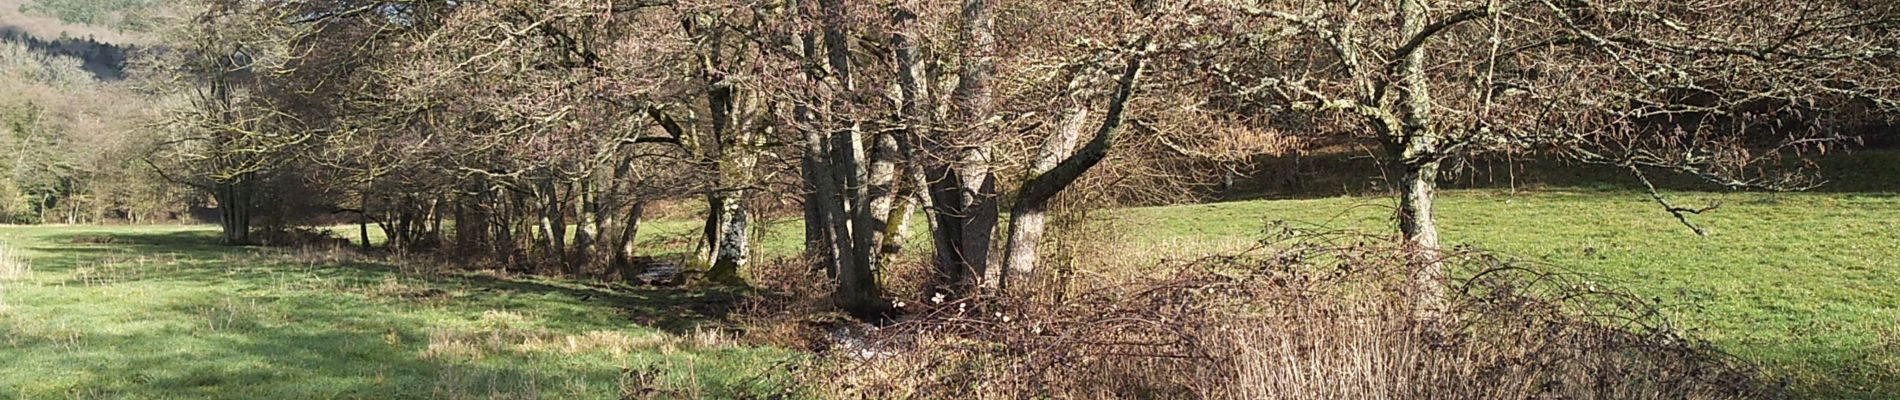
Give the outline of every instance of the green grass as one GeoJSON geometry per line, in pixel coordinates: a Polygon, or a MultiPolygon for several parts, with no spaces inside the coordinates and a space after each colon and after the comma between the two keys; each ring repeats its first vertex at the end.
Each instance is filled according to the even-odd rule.
{"type": "Polygon", "coordinates": [[[391,265],[337,257],[218,247],[213,228],[193,227],[0,227],[0,243],[32,267],[23,279],[0,283],[0,338],[0,398],[621,398],[625,392],[651,389],[678,397],[729,397],[777,392],[783,380],[779,363],[797,356],[791,351],[738,345],[698,326],[717,317],[714,307],[732,294],[597,287],[563,282],[474,275],[436,275],[400,272],[391,265]],[[74,238],[112,236],[112,244],[75,244],[74,238]]]}

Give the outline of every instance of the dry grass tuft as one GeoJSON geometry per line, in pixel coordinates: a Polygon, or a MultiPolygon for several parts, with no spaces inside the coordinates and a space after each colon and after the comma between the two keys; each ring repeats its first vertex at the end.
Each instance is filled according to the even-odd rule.
{"type": "Polygon", "coordinates": [[[683,351],[729,347],[739,345],[732,338],[716,329],[700,329],[680,335],[655,334],[649,335],[633,335],[625,332],[597,330],[576,334],[567,334],[536,327],[526,317],[514,312],[489,310],[470,328],[434,328],[429,330],[427,347],[423,351],[424,358],[480,359],[497,354],[602,354],[621,356],[643,352],[655,352],[666,354],[683,351]]]}
{"type": "Polygon", "coordinates": [[[22,280],[31,272],[31,266],[13,255],[10,249],[0,244],[0,318],[2,318],[9,312],[11,307],[6,302],[6,293],[10,283],[22,280]]]}
{"type": "Polygon", "coordinates": [[[73,244],[111,244],[117,241],[116,237],[109,235],[80,235],[72,238],[69,242],[73,244]]]}
{"type": "Polygon", "coordinates": [[[12,250],[0,244],[0,282],[11,282],[24,279],[31,270],[31,266],[13,255],[12,250]]]}
{"type": "Polygon", "coordinates": [[[838,323],[848,318],[838,311],[831,296],[836,286],[835,281],[828,279],[822,271],[814,271],[812,262],[799,259],[780,259],[755,264],[745,270],[747,281],[758,285],[757,292],[735,308],[727,317],[742,329],[741,339],[747,342],[796,349],[818,349],[825,341],[824,327],[838,323]]]}
{"type": "Polygon", "coordinates": [[[377,284],[367,285],[359,290],[368,297],[427,303],[437,303],[465,296],[465,292],[461,290],[446,290],[424,284],[412,282],[393,276],[387,276],[377,284]]]}
{"type": "Polygon", "coordinates": [[[1534,398],[1611,399],[1662,398],[1707,399],[1786,397],[1785,393],[1761,383],[1754,370],[1702,343],[1677,336],[1649,302],[1478,253],[1456,253],[1443,260],[1465,276],[1453,283],[1448,317],[1423,317],[1415,310],[1402,250],[1386,240],[1353,236],[1284,238],[1240,256],[1217,257],[1166,267],[1167,273],[1112,282],[1104,279],[1068,296],[1020,296],[947,304],[897,324],[868,333],[862,346],[828,352],[802,374],[814,394],[837,398],[1272,398],[1511,399],[1534,398]]]}

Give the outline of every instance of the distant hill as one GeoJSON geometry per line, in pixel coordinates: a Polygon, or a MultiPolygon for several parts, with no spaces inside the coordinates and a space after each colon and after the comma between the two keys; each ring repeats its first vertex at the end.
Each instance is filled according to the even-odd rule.
{"type": "Polygon", "coordinates": [[[160,0],[29,0],[15,8],[23,14],[53,17],[66,24],[84,25],[105,28],[121,32],[147,32],[154,28],[155,18],[154,12],[159,8],[160,0]]]}
{"type": "Polygon", "coordinates": [[[35,52],[53,55],[72,57],[83,61],[84,68],[100,81],[117,81],[125,78],[125,69],[128,56],[136,47],[128,45],[118,45],[100,42],[91,38],[65,38],[50,40],[45,40],[11,27],[0,26],[0,42],[10,42],[23,44],[35,52]]]}
{"type": "MultiPolygon", "coordinates": [[[[148,45],[156,41],[152,34],[142,29],[126,29],[118,17],[103,18],[84,13],[60,12],[56,10],[71,9],[73,4],[112,3],[119,0],[0,0],[0,29],[8,29],[43,40],[51,41],[66,38],[90,39],[98,42],[121,46],[131,46],[148,45]]],[[[140,14],[146,16],[134,19],[149,21],[149,16],[155,14],[157,5],[145,4],[140,14]]],[[[136,22],[131,25],[149,25],[149,22],[136,22]]]]}
{"type": "Polygon", "coordinates": [[[0,41],[24,44],[33,51],[51,55],[72,57],[83,61],[85,69],[101,81],[124,80],[127,57],[137,48],[155,42],[150,33],[151,17],[158,7],[150,0],[0,0],[0,41]]]}

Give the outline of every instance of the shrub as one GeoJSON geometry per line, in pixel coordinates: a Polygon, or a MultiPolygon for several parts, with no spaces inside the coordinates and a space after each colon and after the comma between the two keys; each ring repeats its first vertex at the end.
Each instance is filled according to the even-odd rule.
{"type": "Polygon", "coordinates": [[[1427,319],[1414,312],[1401,247],[1382,239],[1335,235],[1288,238],[1246,253],[1166,266],[1172,273],[1091,288],[1066,300],[1047,300],[1056,296],[1020,296],[945,304],[869,334],[863,348],[829,352],[804,371],[809,391],[838,398],[1377,398],[1411,399],[1524,398],[1756,398],[1786,396],[1756,380],[1754,370],[1702,343],[1676,335],[1650,302],[1477,252],[1453,252],[1444,261],[1463,274],[1453,283],[1449,313],[1427,319]]]}

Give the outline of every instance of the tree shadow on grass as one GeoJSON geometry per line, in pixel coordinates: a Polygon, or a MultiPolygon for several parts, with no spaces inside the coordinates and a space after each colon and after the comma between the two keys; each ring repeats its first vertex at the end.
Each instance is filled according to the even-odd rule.
{"type": "Polygon", "coordinates": [[[60,271],[111,260],[113,256],[173,258],[183,260],[215,260],[226,256],[243,254],[247,248],[218,245],[214,230],[181,230],[157,232],[138,231],[127,228],[100,227],[96,229],[34,235],[30,245],[23,249],[50,254],[32,259],[34,266],[43,270],[60,271]]]}

